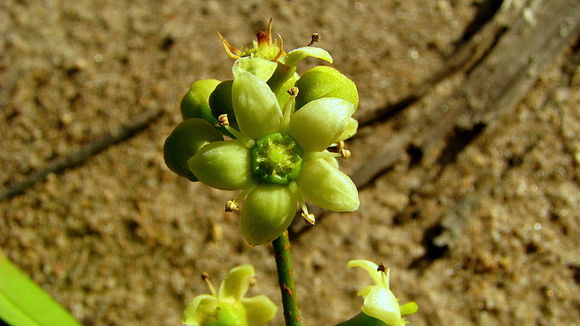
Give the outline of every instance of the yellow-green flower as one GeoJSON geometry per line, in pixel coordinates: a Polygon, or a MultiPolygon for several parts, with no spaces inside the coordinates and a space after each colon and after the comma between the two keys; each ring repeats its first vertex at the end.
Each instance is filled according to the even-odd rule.
{"type": "Polygon", "coordinates": [[[196,297],[191,301],[184,312],[182,320],[183,325],[190,326],[259,326],[265,324],[274,318],[277,308],[271,300],[264,295],[261,295],[249,298],[245,297],[255,273],[252,265],[242,265],[233,268],[228,272],[217,293],[208,281],[212,294],[203,294],[196,297]]]}
{"type": "Polygon", "coordinates": [[[408,322],[401,316],[412,314],[418,311],[418,305],[414,302],[410,302],[403,305],[399,305],[399,301],[390,288],[389,281],[389,274],[390,270],[385,268],[382,264],[378,265],[368,260],[351,260],[347,265],[349,268],[358,267],[365,269],[373,281],[373,285],[365,287],[356,294],[365,298],[361,310],[364,315],[358,316],[340,325],[344,326],[367,325],[380,325],[377,321],[373,321],[374,318],[389,326],[404,326],[408,322]],[[361,323],[363,319],[365,322],[361,323]]]}
{"type": "Polygon", "coordinates": [[[296,73],[297,64],[308,56],[332,62],[331,54],[320,48],[308,46],[285,52],[281,43],[271,41],[271,24],[267,33],[258,34],[258,40],[252,49],[237,50],[223,40],[229,55],[237,59],[232,66],[233,81],[204,80],[194,83],[182,102],[182,113],[185,120],[166,141],[164,148],[167,165],[175,172],[193,181],[198,180],[210,186],[225,190],[242,190],[238,197],[227,203],[226,210],[231,211],[241,209],[241,227],[246,240],[253,245],[264,244],[277,238],[291,223],[298,207],[302,208],[302,216],[311,223],[315,223],[314,216],[307,211],[306,201],[326,209],[340,212],[353,211],[359,208],[358,191],[350,178],[338,169],[337,157],[347,158],[350,154],[342,142],[356,133],[358,123],[352,117],[358,105],[358,94],[354,83],[335,69],[327,67],[316,67],[308,71],[301,77],[296,73]],[[231,138],[225,140],[218,134],[210,132],[212,128],[231,138]],[[295,105],[300,98],[300,106],[295,105]],[[193,131],[186,126],[194,126],[193,131]]]}
{"type": "Polygon", "coordinates": [[[348,126],[355,109],[351,102],[337,97],[322,97],[307,103],[295,112],[295,92],[286,103],[282,110],[275,95],[264,80],[247,69],[253,59],[245,58],[237,61],[233,67],[232,103],[239,130],[227,128],[237,139],[226,141],[216,141],[200,149],[188,162],[190,171],[201,181],[218,189],[234,190],[242,189],[241,195],[229,205],[234,207],[247,196],[241,211],[243,233],[250,244],[257,245],[271,241],[279,236],[291,223],[298,203],[302,208],[304,215],[311,218],[306,208],[305,200],[332,211],[352,211],[358,209],[359,201],[356,187],[349,177],[337,169],[336,158],[342,154],[327,151],[328,146],[337,145],[348,126]]]}

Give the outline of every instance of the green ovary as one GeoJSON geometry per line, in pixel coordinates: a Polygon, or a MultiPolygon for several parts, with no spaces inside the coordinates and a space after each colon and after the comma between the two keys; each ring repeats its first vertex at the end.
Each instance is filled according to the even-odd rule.
{"type": "Polygon", "coordinates": [[[303,163],[301,156],[303,151],[291,136],[278,133],[274,133],[258,139],[252,151],[252,172],[259,180],[268,183],[286,185],[297,178],[303,163]]]}

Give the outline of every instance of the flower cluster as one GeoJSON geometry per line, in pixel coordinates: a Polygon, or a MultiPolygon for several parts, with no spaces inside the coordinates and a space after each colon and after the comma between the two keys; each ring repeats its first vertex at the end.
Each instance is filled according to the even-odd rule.
{"type": "Polygon", "coordinates": [[[302,216],[311,223],[315,222],[314,216],[308,212],[306,201],[326,209],[342,212],[357,210],[359,206],[358,191],[350,178],[338,169],[337,157],[347,158],[351,154],[344,146],[344,140],[355,134],[358,124],[352,116],[358,106],[358,95],[355,84],[336,69],[326,66],[315,67],[300,75],[296,72],[298,63],[309,56],[333,63],[330,54],[321,48],[308,46],[285,53],[282,40],[272,41],[270,24],[266,33],[260,32],[253,48],[238,50],[222,38],[227,53],[236,60],[232,66],[233,80],[221,81],[210,79],[194,82],[181,103],[181,110],[184,120],[169,136],[164,145],[164,153],[167,166],[176,173],[193,181],[200,181],[215,188],[227,190],[241,190],[240,194],[226,204],[226,211],[241,210],[241,227],[246,240],[253,245],[264,244],[277,238],[291,223],[298,207],[302,208],[302,216]]]}

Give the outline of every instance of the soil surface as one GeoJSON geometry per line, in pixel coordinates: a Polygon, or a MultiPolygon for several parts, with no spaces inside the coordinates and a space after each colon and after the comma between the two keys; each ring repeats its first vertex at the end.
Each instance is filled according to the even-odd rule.
{"type": "MultiPolygon", "coordinates": [[[[194,296],[208,291],[199,274],[206,271],[217,284],[230,267],[251,262],[256,269],[257,282],[249,295],[266,294],[281,307],[271,246],[249,247],[239,232],[239,216],[223,212],[224,203],[235,195],[180,178],[166,168],[162,156],[163,141],[180,120],[179,102],[192,81],[208,78],[231,79],[231,60],[225,53],[217,35],[218,31],[236,46],[247,45],[273,16],[275,33],[281,33],[287,50],[307,44],[313,31],[323,36],[318,45],[333,54],[334,66],[357,82],[361,100],[357,116],[366,116],[405,97],[442,67],[455,50],[482,25],[499,1],[438,0],[340,1],[57,1],[4,0],[0,6],[0,190],[6,190],[57,160],[159,109],[162,115],[140,132],[97,153],[71,169],[52,173],[20,194],[0,201],[0,249],[85,325],[179,325],[183,308],[194,296]]],[[[355,293],[370,282],[365,272],[345,268],[350,259],[369,259],[391,267],[391,286],[402,302],[417,301],[421,311],[409,317],[412,325],[580,325],[580,183],[580,77],[578,52],[569,48],[551,63],[517,107],[475,134],[465,134],[466,142],[427,179],[421,165],[410,169],[408,162],[417,159],[412,151],[360,191],[361,209],[354,213],[329,213],[320,223],[293,238],[293,254],[304,325],[331,325],[356,315],[363,301],[355,293]],[[442,216],[461,213],[470,215],[453,245],[436,247],[442,216]]],[[[459,76],[438,85],[430,95],[383,122],[360,128],[358,136],[347,144],[354,156],[342,165],[348,173],[365,164],[376,146],[397,135],[397,131],[438,106],[463,82],[459,76]]],[[[270,325],[283,325],[281,309],[270,325]]],[[[303,69],[322,63],[308,59],[303,69]]]]}

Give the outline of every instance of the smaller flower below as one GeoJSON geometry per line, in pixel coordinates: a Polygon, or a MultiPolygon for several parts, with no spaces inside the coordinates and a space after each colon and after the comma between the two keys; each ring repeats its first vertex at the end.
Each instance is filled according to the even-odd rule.
{"type": "Polygon", "coordinates": [[[233,268],[228,272],[217,293],[208,279],[207,274],[203,274],[202,278],[207,282],[212,294],[203,294],[196,297],[191,301],[184,312],[182,323],[186,326],[259,326],[267,323],[274,318],[277,308],[271,300],[264,295],[261,295],[249,298],[244,297],[249,288],[255,274],[254,269],[251,265],[242,265],[233,268]]]}
{"type": "MultiPolygon", "coordinates": [[[[399,300],[390,289],[389,282],[389,270],[382,264],[378,265],[368,260],[351,260],[347,265],[349,268],[358,267],[365,269],[372,279],[374,284],[361,289],[357,294],[364,297],[364,302],[361,311],[366,315],[379,320],[390,326],[404,326],[408,322],[401,316],[412,314],[418,312],[418,305],[414,302],[410,302],[403,305],[399,305],[399,300]]],[[[364,318],[356,316],[353,320],[357,318],[364,318]]]]}

